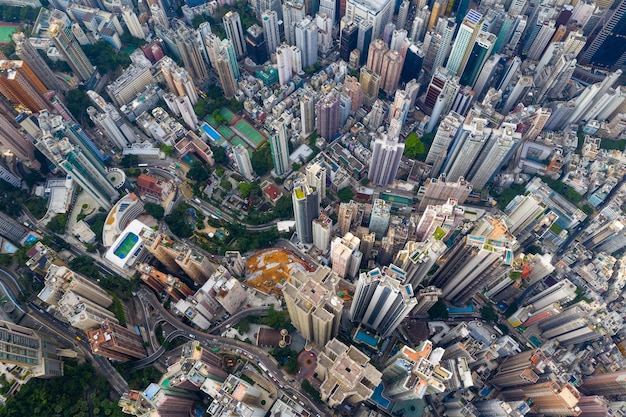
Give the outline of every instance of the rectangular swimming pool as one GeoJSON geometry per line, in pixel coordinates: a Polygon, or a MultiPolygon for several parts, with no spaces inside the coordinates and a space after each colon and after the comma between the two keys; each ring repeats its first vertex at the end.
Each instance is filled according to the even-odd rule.
{"type": "Polygon", "coordinates": [[[212,127],[207,123],[206,122],[201,125],[202,128],[210,138],[214,141],[216,141],[220,139],[220,134],[212,127]]]}
{"type": "Polygon", "coordinates": [[[367,344],[373,348],[377,348],[376,347],[379,341],[376,337],[370,335],[361,330],[360,330],[355,334],[354,339],[355,341],[367,344]]]}

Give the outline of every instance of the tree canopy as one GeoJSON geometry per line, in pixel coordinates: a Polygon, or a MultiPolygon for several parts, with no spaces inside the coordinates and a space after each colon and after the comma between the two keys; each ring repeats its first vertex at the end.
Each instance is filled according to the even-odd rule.
{"type": "Polygon", "coordinates": [[[353,199],[354,195],[354,193],[351,187],[346,187],[338,191],[337,195],[341,202],[346,202],[346,203],[353,199]]]}
{"type": "Polygon", "coordinates": [[[268,142],[254,151],[251,158],[251,163],[254,171],[258,176],[262,176],[266,174],[271,170],[273,166],[273,162],[270,147],[268,142]]]}
{"type": "Polygon", "coordinates": [[[196,161],[191,165],[190,170],[186,173],[186,178],[194,181],[205,182],[209,179],[210,173],[206,165],[196,161]]]}
{"type": "Polygon", "coordinates": [[[88,57],[92,64],[96,66],[101,74],[106,74],[110,72],[115,72],[122,68],[127,67],[131,62],[127,53],[117,50],[109,43],[101,39],[97,42],[91,45],[86,45],[82,47],[87,57],[88,57]]]}
{"type": "Polygon", "coordinates": [[[144,208],[146,212],[157,220],[162,220],[164,217],[164,209],[161,205],[149,202],[145,202],[147,203],[144,203],[144,208]]]}
{"type": "Polygon", "coordinates": [[[411,133],[406,139],[404,153],[405,156],[412,159],[424,160],[426,156],[426,147],[424,143],[420,139],[416,133],[411,133]]]}

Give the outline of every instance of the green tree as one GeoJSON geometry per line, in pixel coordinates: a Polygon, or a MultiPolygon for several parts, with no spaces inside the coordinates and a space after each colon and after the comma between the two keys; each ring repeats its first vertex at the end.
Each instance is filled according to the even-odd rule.
{"type": "Polygon", "coordinates": [[[483,307],[482,307],[480,311],[481,311],[481,316],[483,320],[490,322],[497,322],[499,317],[498,316],[494,309],[491,305],[487,305],[483,307]]]}
{"type": "Polygon", "coordinates": [[[139,159],[137,155],[136,155],[129,154],[124,156],[120,162],[121,166],[127,168],[129,168],[137,166],[139,162],[139,159]]]}
{"type": "Polygon", "coordinates": [[[449,317],[449,313],[448,308],[445,303],[441,300],[439,300],[429,309],[428,313],[431,319],[446,319],[449,317]]]}
{"type": "Polygon", "coordinates": [[[216,164],[223,164],[228,163],[228,158],[226,152],[226,151],[223,147],[219,146],[211,146],[211,149],[213,154],[213,158],[216,164]]]}
{"type": "Polygon", "coordinates": [[[232,190],[232,184],[227,178],[223,178],[220,182],[220,186],[225,190],[229,191],[232,190]]]}
{"type": "Polygon", "coordinates": [[[144,208],[146,212],[157,220],[162,220],[164,217],[164,209],[161,205],[149,202],[145,202],[147,203],[144,203],[144,208]]]}
{"type": "Polygon", "coordinates": [[[85,91],[81,89],[72,89],[74,90],[69,90],[65,97],[66,101],[66,105],[68,109],[77,120],[82,122],[84,119],[89,124],[93,125],[86,112],[87,108],[92,105],[91,101],[89,97],[85,91]]]}
{"type": "Polygon", "coordinates": [[[251,158],[251,162],[253,169],[258,176],[262,176],[268,173],[272,169],[273,163],[269,143],[266,142],[265,144],[258,148],[254,151],[251,158]]]}
{"type": "Polygon", "coordinates": [[[340,190],[339,190],[337,194],[340,201],[343,202],[348,202],[353,199],[354,195],[354,193],[351,187],[346,187],[340,190]]]}
{"type": "Polygon", "coordinates": [[[46,227],[54,233],[60,234],[64,234],[66,227],[68,219],[68,214],[58,214],[52,218],[48,223],[46,227]]]}
{"type": "Polygon", "coordinates": [[[163,144],[160,144],[159,147],[163,152],[166,156],[170,157],[174,156],[175,152],[175,150],[174,146],[167,145],[163,144]]]}
{"type": "Polygon", "coordinates": [[[408,158],[417,159],[421,161],[425,160],[426,154],[426,148],[424,143],[423,143],[415,132],[407,136],[405,143],[404,155],[408,157],[408,158]]]}
{"type": "Polygon", "coordinates": [[[252,189],[252,184],[245,182],[240,182],[238,186],[238,190],[241,195],[244,199],[251,195],[250,194],[252,189]]]}
{"type": "Polygon", "coordinates": [[[275,213],[279,219],[288,219],[293,217],[293,199],[287,196],[282,196],[276,203],[274,210],[275,213]]]}
{"type": "Polygon", "coordinates": [[[86,55],[90,60],[92,64],[96,66],[101,74],[106,74],[110,72],[116,72],[122,68],[127,67],[131,62],[127,53],[117,50],[109,43],[101,39],[96,43],[89,45],[84,45],[82,48],[86,55]]]}
{"type": "Polygon", "coordinates": [[[210,173],[205,165],[197,161],[196,161],[191,164],[190,170],[186,174],[187,179],[199,182],[205,182],[209,179],[210,173]]]}

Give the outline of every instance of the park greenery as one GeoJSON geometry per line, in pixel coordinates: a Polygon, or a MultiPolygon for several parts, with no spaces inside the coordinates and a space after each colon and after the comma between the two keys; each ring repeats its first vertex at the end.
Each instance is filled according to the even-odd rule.
{"type": "Polygon", "coordinates": [[[51,219],[46,226],[51,232],[59,234],[64,234],[66,229],[68,219],[68,215],[65,213],[61,214],[58,214],[51,219]]]}
{"type": "Polygon", "coordinates": [[[254,151],[252,155],[251,160],[252,167],[254,171],[258,176],[262,176],[268,173],[272,169],[273,165],[273,161],[270,146],[268,141],[254,151]]]}
{"type": "Polygon", "coordinates": [[[39,12],[40,8],[29,7],[21,6],[11,6],[3,4],[4,5],[0,5],[0,21],[16,23],[17,22],[31,22],[35,20],[39,12]]]}
{"type": "Polygon", "coordinates": [[[162,377],[162,373],[152,366],[139,369],[130,369],[131,363],[126,363],[122,363],[115,365],[116,370],[118,371],[127,382],[131,390],[143,390],[151,383],[158,381],[162,377]]]}
{"type": "Polygon", "coordinates": [[[206,97],[199,97],[198,101],[194,106],[194,110],[199,119],[203,119],[208,115],[220,110],[221,108],[225,107],[234,112],[240,111],[244,106],[235,99],[229,99],[225,98],[222,89],[217,85],[214,84],[209,86],[206,92],[206,97]]]}
{"type": "Polygon", "coordinates": [[[434,133],[425,134],[421,138],[414,132],[407,136],[405,143],[404,155],[409,158],[413,159],[424,162],[425,160],[431,145],[434,138],[434,133]]]}
{"type": "Polygon", "coordinates": [[[321,404],[322,402],[320,394],[310,383],[308,379],[304,379],[301,383],[301,389],[311,397],[316,404],[321,404]]]}
{"type": "Polygon", "coordinates": [[[146,212],[157,220],[161,221],[164,217],[164,209],[161,205],[149,202],[145,202],[147,203],[144,203],[144,208],[146,212]]]}
{"type": "Polygon", "coordinates": [[[5,405],[0,407],[0,417],[20,417],[27,416],[50,417],[121,417],[125,416],[116,402],[110,400],[108,396],[110,389],[109,384],[105,377],[96,375],[94,368],[88,363],[78,365],[74,360],[65,360],[64,375],[53,382],[45,379],[31,379],[15,396],[7,399],[5,405]]]}
{"type": "Polygon", "coordinates": [[[298,354],[297,352],[285,347],[286,348],[272,348],[269,352],[277,361],[279,366],[283,366],[286,372],[291,375],[295,375],[299,369],[298,358],[298,354]]]}
{"type": "Polygon", "coordinates": [[[209,179],[210,175],[210,171],[208,166],[198,161],[194,161],[191,165],[189,170],[186,175],[186,178],[193,181],[204,183],[209,179]]]}
{"type": "Polygon", "coordinates": [[[125,52],[117,50],[110,44],[102,39],[93,44],[81,46],[91,63],[97,67],[101,75],[110,74],[115,77],[118,76],[122,69],[127,67],[131,63],[129,55],[125,52]]]}
{"type": "Polygon", "coordinates": [[[493,307],[491,305],[487,305],[485,306],[480,309],[482,319],[488,322],[497,322],[499,318],[493,307]]]}
{"type": "Polygon", "coordinates": [[[351,187],[348,186],[339,190],[337,194],[340,201],[346,203],[351,201],[354,197],[354,193],[351,187]]]}
{"type": "Polygon", "coordinates": [[[85,90],[80,89],[73,89],[68,91],[65,98],[67,108],[77,121],[78,120],[81,124],[87,123],[89,126],[93,126],[93,122],[91,120],[88,116],[86,111],[89,106],[93,106],[92,105],[91,101],[85,90]]]}
{"type": "Polygon", "coordinates": [[[428,312],[429,317],[433,320],[438,319],[448,319],[449,315],[448,307],[446,305],[442,300],[438,300],[430,309],[428,312]]]}
{"type": "Polygon", "coordinates": [[[36,218],[39,219],[43,217],[47,210],[47,205],[45,200],[30,194],[3,181],[0,181],[0,210],[9,216],[15,218],[19,216],[22,210],[22,205],[27,208],[30,213],[36,218]]]}
{"type": "Polygon", "coordinates": [[[525,184],[519,184],[515,183],[504,189],[494,197],[498,204],[498,206],[502,211],[516,196],[525,194],[525,184]]]}

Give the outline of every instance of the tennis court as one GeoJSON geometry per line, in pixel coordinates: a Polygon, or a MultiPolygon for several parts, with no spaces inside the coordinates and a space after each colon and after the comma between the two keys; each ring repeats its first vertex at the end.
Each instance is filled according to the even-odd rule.
{"type": "Polygon", "coordinates": [[[225,138],[228,140],[229,140],[235,136],[235,133],[228,127],[223,125],[218,128],[218,132],[225,138]]]}
{"type": "Polygon", "coordinates": [[[234,125],[240,132],[246,136],[246,137],[251,143],[256,148],[266,140],[266,137],[261,134],[245,120],[240,120],[234,125]]]}
{"type": "Polygon", "coordinates": [[[11,40],[12,34],[18,29],[19,25],[14,24],[10,23],[0,22],[0,44],[6,44],[10,42],[11,40]]]}
{"type": "Polygon", "coordinates": [[[230,140],[231,145],[234,146],[241,145],[245,148],[248,148],[249,145],[247,143],[237,136],[236,136],[230,140]]]}
{"type": "Polygon", "coordinates": [[[228,109],[226,108],[221,108],[219,112],[221,116],[225,118],[228,122],[228,123],[232,123],[232,122],[237,116],[228,109]]]}

